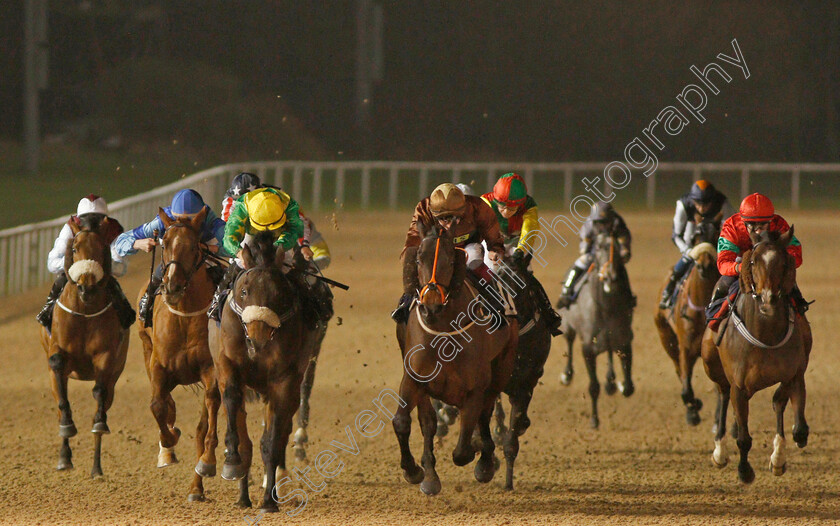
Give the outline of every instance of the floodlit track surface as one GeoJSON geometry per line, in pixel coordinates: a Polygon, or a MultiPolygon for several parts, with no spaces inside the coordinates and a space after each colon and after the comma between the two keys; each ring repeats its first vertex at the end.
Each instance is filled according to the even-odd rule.
{"type": "MultiPolygon", "coordinates": [[[[281,513],[261,517],[259,524],[621,524],[836,524],[840,519],[840,417],[837,410],[838,349],[832,328],[840,323],[840,276],[837,271],[840,239],[836,213],[788,213],[804,246],[804,263],[797,278],[806,298],[817,300],[809,313],[815,339],[807,376],[807,414],[811,432],[807,448],[799,451],[790,438],[792,412],[787,410],[788,472],[779,478],[767,471],[775,427],[770,388],[753,397],[750,418],[753,446],[750,459],[758,475],[750,487],[737,483],[735,442],[730,440],[730,465],[718,471],[710,463],[715,395],[699,361],[695,373],[695,391],[704,403],[699,427],[686,426],[679,382],[654,330],[653,317],[658,289],[678,255],[669,239],[671,217],[665,213],[626,214],[633,236],[633,258],[628,268],[639,303],[634,319],[634,375],[637,391],[630,399],[600,394],[601,429],[590,430],[586,370],[576,347],[574,381],[568,388],[558,384],[566,350],[564,340],[557,337],[530,410],[532,425],[523,439],[516,467],[515,492],[503,491],[503,470],[486,486],[473,480],[473,466],[456,468],[450,458],[456,435],[451,431],[436,451],[443,492],[430,499],[402,479],[396,438],[389,423],[375,439],[356,435],[358,456],[329,445],[332,440],[348,443],[344,429],[386,387],[398,390],[403,370],[389,314],[400,294],[399,254],[411,213],[340,213],[335,221],[315,216],[333,251],[329,277],[352,285],[349,292],[336,290],[336,313],[320,358],[312,402],[309,457],[327,448],[336,451],[345,468],[318,493],[295,482],[283,488],[302,487],[309,497],[305,509],[293,519],[281,513]]],[[[103,437],[103,480],[89,479],[94,444],[89,429],[94,410],[92,383],[70,380],[70,400],[79,435],[72,439],[74,471],[55,472],[60,441],[45,354],[38,341],[35,316],[47,292],[47,288],[0,300],[0,336],[3,364],[0,370],[0,446],[4,454],[0,501],[0,524],[247,524],[259,511],[235,508],[237,484],[217,477],[205,481],[208,503],[187,503],[186,496],[195,460],[194,438],[200,395],[180,386],[174,392],[182,438],[176,449],[180,464],[157,470],[158,432],[149,408],[150,388],[142,363],[141,345],[133,326],[127,367],[118,383],[108,420],[112,433],[103,437]]],[[[576,255],[576,241],[564,248],[554,241],[545,253],[549,266],[535,270],[553,299],[559,293],[562,276],[576,255]]],[[[258,451],[261,410],[250,404],[248,427],[256,446],[250,498],[259,505],[262,464],[258,451]]],[[[148,274],[148,258],[136,255],[122,284],[129,298],[135,298],[148,274]]],[[[418,462],[422,451],[419,426],[413,415],[412,448],[418,462]]],[[[218,460],[223,462],[224,412],[220,413],[218,460]]],[[[600,379],[605,375],[605,357],[598,361],[600,379]]],[[[289,449],[288,469],[299,466],[289,449]]],[[[311,470],[314,483],[324,480],[311,470]]]]}

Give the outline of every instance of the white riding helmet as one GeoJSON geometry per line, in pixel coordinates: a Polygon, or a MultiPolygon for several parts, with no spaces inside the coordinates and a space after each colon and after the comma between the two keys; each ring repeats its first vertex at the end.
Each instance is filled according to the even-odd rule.
{"type": "Polygon", "coordinates": [[[81,216],[87,214],[99,214],[107,216],[108,214],[108,207],[106,201],[101,197],[94,194],[89,194],[89,195],[81,199],[77,207],[77,216],[81,216]]]}

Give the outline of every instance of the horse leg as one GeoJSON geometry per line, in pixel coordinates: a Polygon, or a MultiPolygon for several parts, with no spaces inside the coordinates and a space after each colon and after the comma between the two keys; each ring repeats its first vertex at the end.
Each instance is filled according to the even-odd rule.
{"type": "MultiPolygon", "coordinates": [[[[299,402],[299,388],[293,378],[286,378],[282,383],[274,388],[269,396],[266,424],[260,444],[261,452],[267,478],[263,501],[261,508],[269,512],[278,512],[277,502],[273,497],[276,493],[275,489],[278,474],[281,480],[287,477],[286,466],[286,445],[293,426],[293,417],[299,402]]],[[[301,475],[306,476],[311,468],[307,467],[302,470],[295,469],[301,475]]],[[[316,486],[315,491],[321,491],[327,483],[321,482],[320,486],[316,486]]]]}
{"type": "Polygon", "coordinates": [[[218,445],[217,427],[218,423],[218,413],[221,403],[221,398],[218,385],[213,368],[207,368],[202,373],[202,380],[205,386],[203,413],[207,415],[207,423],[204,435],[197,434],[196,441],[199,458],[194,472],[202,477],[213,477],[216,473],[216,461],[215,450],[218,445]]]}
{"type": "Polygon", "coordinates": [[[441,438],[447,435],[449,430],[449,426],[447,422],[448,418],[447,414],[445,412],[443,403],[437,399],[431,398],[431,404],[436,414],[437,422],[436,437],[441,438]]]}
{"type": "Polygon", "coordinates": [[[306,459],[306,452],[305,447],[308,442],[307,425],[308,427],[310,407],[309,401],[314,381],[318,355],[317,352],[310,360],[300,387],[300,404],[297,419],[298,427],[294,435],[294,444],[293,448],[297,459],[302,461],[306,459]]]}
{"type": "Polygon", "coordinates": [[[97,411],[95,414],[92,432],[94,436],[95,443],[93,465],[91,473],[91,477],[95,478],[102,477],[101,460],[101,445],[102,435],[110,433],[107,423],[107,411],[112,404],[114,395],[114,387],[116,380],[103,375],[96,379],[92,392],[93,396],[97,403],[97,411]]]}
{"type": "Polygon", "coordinates": [[[600,386],[596,374],[596,356],[591,344],[583,346],[583,355],[590,381],[589,386],[589,391],[591,402],[591,427],[596,430],[600,425],[597,407],[597,402],[600,391],[600,386]]]}
{"type": "Polygon", "coordinates": [[[506,474],[505,489],[509,490],[513,490],[514,464],[519,452],[519,437],[522,436],[530,425],[530,420],[527,415],[527,411],[531,401],[532,395],[532,390],[523,390],[508,396],[511,404],[510,425],[510,429],[505,437],[504,446],[504,451],[506,463],[506,474]]]}
{"type": "Polygon", "coordinates": [[[607,395],[613,395],[617,389],[615,379],[616,377],[614,369],[613,356],[613,351],[611,350],[607,352],[607,370],[605,379],[604,390],[607,395]]]}
{"type": "Polygon", "coordinates": [[[481,454],[477,463],[474,469],[474,475],[477,481],[481,483],[489,483],[493,478],[496,471],[496,458],[494,458],[495,444],[490,428],[490,424],[498,397],[491,397],[487,402],[478,422],[478,429],[481,439],[481,454]]]}
{"type": "Polygon", "coordinates": [[[741,389],[733,385],[730,390],[730,394],[735,414],[738,424],[738,437],[736,443],[739,449],[740,457],[738,468],[739,479],[746,484],[752,483],[756,475],[748,460],[748,455],[752,445],[752,439],[749,433],[748,427],[749,407],[749,400],[745,392],[741,389]]]}
{"type": "Polygon", "coordinates": [[[493,436],[494,442],[502,442],[508,429],[505,425],[504,421],[506,416],[502,402],[502,396],[500,394],[495,403],[494,412],[494,416],[496,421],[496,425],[493,430],[493,436]]]}
{"type": "Polygon", "coordinates": [[[162,468],[178,462],[174,449],[179,439],[180,431],[169,425],[173,418],[170,414],[171,410],[171,397],[170,392],[173,387],[170,383],[165,371],[159,363],[154,362],[150,364],[151,375],[152,393],[150,408],[159,427],[159,452],[157,467],[162,468]]]}
{"type": "Polygon", "coordinates": [[[798,447],[804,448],[807,444],[809,429],[805,416],[806,390],[804,375],[804,371],[794,378],[794,383],[791,389],[790,398],[794,411],[794,415],[793,438],[798,447]]]}
{"type": "Polygon", "coordinates": [[[458,466],[464,466],[471,462],[475,459],[476,451],[472,443],[472,435],[483,410],[485,389],[478,387],[467,395],[465,404],[460,413],[461,421],[459,438],[453,453],[453,462],[458,466]]]}
{"type": "Polygon", "coordinates": [[[409,439],[411,431],[411,412],[417,403],[417,397],[416,388],[412,382],[404,378],[400,390],[400,398],[406,402],[405,406],[399,405],[392,420],[392,424],[399,444],[401,457],[400,464],[405,480],[412,484],[419,484],[424,478],[424,471],[416,463],[410,449],[409,439]]]}
{"type": "Polygon", "coordinates": [[[436,460],[434,453],[434,439],[436,434],[437,420],[436,414],[427,395],[421,395],[418,400],[417,409],[419,422],[424,441],[424,448],[421,460],[424,476],[419,488],[427,495],[437,495],[441,489],[441,483],[438,475],[435,470],[436,460]]]}
{"type": "Polygon", "coordinates": [[[59,410],[59,435],[62,439],[57,470],[68,470],[73,468],[72,460],[72,453],[69,443],[69,438],[76,435],[77,431],[72,418],[72,413],[67,394],[68,375],[67,366],[67,361],[63,354],[57,352],[50,356],[48,363],[51,373],[51,388],[59,410]]]}
{"type": "Polygon", "coordinates": [[[574,374],[573,366],[572,362],[573,358],[573,345],[576,333],[573,329],[570,328],[565,331],[564,336],[567,343],[567,363],[564,371],[560,376],[560,381],[562,385],[570,385],[574,374]]]}
{"type": "Polygon", "coordinates": [[[681,348],[679,353],[680,371],[680,375],[682,383],[682,391],[681,396],[686,409],[686,419],[689,426],[697,426],[700,422],[699,410],[702,408],[702,401],[695,397],[692,385],[693,370],[696,360],[690,360],[688,356],[689,349],[681,348]]]}
{"type": "Polygon", "coordinates": [[[774,411],[776,415],[776,433],[773,443],[774,449],[770,459],[769,469],[774,475],[779,476],[783,475],[786,470],[786,464],[784,426],[784,412],[788,401],[790,397],[790,383],[786,384],[782,383],[774,393],[772,403],[774,411]]]}
{"type": "Polygon", "coordinates": [[[247,468],[240,453],[240,445],[239,412],[244,411],[243,404],[243,389],[241,385],[236,379],[232,378],[226,383],[221,377],[219,384],[224,405],[226,410],[228,423],[225,440],[226,450],[226,456],[221,475],[224,480],[241,480],[247,473],[247,468]]]}
{"type": "MultiPolygon", "coordinates": [[[[240,407],[236,419],[236,429],[238,433],[238,452],[241,459],[241,469],[244,474],[239,481],[239,499],[236,506],[244,508],[253,506],[248,491],[249,481],[249,474],[252,461],[252,443],[248,435],[246,413],[244,403],[240,407]]],[[[224,469],[227,465],[227,459],[224,467],[223,465],[223,477],[224,475],[224,469]]]]}
{"type": "Polygon", "coordinates": [[[623,381],[619,382],[618,385],[620,391],[624,397],[629,397],[636,391],[632,379],[632,344],[628,343],[620,348],[618,352],[621,360],[623,375],[623,381]]]}
{"type": "Polygon", "coordinates": [[[715,448],[712,457],[713,465],[719,468],[725,467],[728,463],[728,452],[726,446],[726,421],[730,398],[730,387],[728,386],[718,386],[718,400],[716,413],[715,436],[715,448]]]}

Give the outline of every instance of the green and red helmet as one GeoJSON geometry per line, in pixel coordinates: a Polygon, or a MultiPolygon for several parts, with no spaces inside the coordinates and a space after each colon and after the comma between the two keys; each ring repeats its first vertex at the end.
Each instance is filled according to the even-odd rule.
{"type": "Polygon", "coordinates": [[[525,183],[521,176],[512,172],[504,175],[498,180],[493,189],[493,199],[498,203],[508,207],[520,206],[525,203],[527,196],[527,191],[525,183]]]}

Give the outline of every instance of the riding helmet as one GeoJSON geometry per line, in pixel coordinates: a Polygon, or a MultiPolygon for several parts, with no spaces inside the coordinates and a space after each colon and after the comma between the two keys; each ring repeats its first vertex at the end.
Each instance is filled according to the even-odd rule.
{"type": "Polygon", "coordinates": [[[260,189],[246,195],[245,203],[249,218],[249,222],[254,229],[259,231],[274,230],[283,226],[286,221],[286,209],[289,205],[290,199],[285,193],[278,194],[269,189],[260,189]]]}
{"type": "Polygon", "coordinates": [[[81,199],[77,207],[77,216],[81,216],[87,214],[99,214],[104,216],[108,216],[108,208],[105,199],[95,194],[89,194],[89,195],[81,199]]]}
{"type": "Polygon", "coordinates": [[[739,212],[742,220],[746,222],[767,222],[771,220],[775,214],[774,206],[769,198],[759,193],[754,193],[744,198],[740,205],[739,212]]]}
{"type": "Polygon", "coordinates": [[[453,215],[460,216],[464,213],[466,205],[466,200],[463,191],[452,183],[443,183],[434,189],[430,197],[429,206],[433,216],[437,217],[447,215],[453,215]]]}
{"type": "Polygon", "coordinates": [[[173,198],[171,206],[171,213],[175,215],[191,217],[196,215],[204,208],[205,204],[200,194],[194,190],[190,189],[186,189],[178,191],[173,198]]]}
{"type": "Polygon", "coordinates": [[[496,202],[509,207],[513,207],[523,205],[527,197],[527,191],[525,183],[521,176],[512,172],[504,175],[496,182],[493,191],[493,197],[496,202]]]}
{"type": "Polygon", "coordinates": [[[695,182],[692,186],[688,196],[690,200],[702,203],[708,203],[713,199],[717,192],[714,186],[709,181],[701,179],[695,182]]]}

